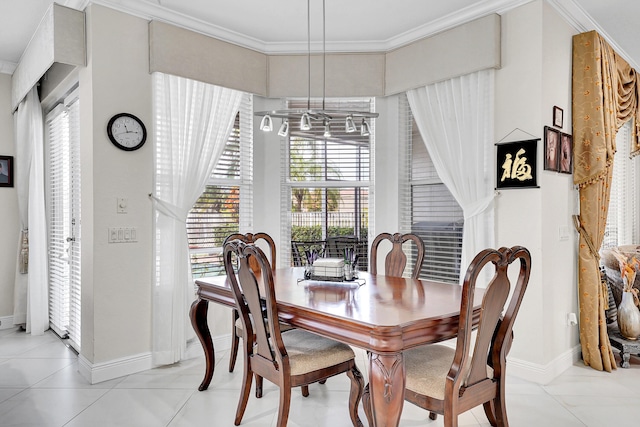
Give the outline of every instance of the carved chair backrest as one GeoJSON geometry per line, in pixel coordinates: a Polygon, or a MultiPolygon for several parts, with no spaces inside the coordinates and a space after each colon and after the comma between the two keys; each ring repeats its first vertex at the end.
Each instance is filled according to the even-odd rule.
{"type": "Polygon", "coordinates": [[[266,256],[262,250],[254,244],[248,244],[239,239],[228,240],[224,244],[224,260],[225,270],[232,289],[237,308],[246,333],[243,339],[248,339],[248,348],[254,348],[252,357],[260,359],[260,365],[265,367],[265,363],[280,367],[282,373],[288,370],[288,363],[282,359],[286,354],[279,326],[272,269],[266,256]],[[251,265],[253,261],[258,267],[258,274],[251,265]],[[234,271],[235,264],[233,258],[237,259],[237,271],[234,271]],[[251,319],[261,319],[265,321],[252,322],[251,319]],[[260,285],[256,275],[261,276],[260,285]]]}
{"type": "Polygon", "coordinates": [[[516,246],[512,248],[485,249],[476,256],[467,270],[463,285],[459,328],[455,356],[449,375],[454,381],[454,389],[474,384],[488,377],[487,364],[493,368],[493,377],[498,378],[502,375],[506,362],[506,357],[512,341],[512,328],[529,280],[531,261],[529,252],[525,247],[516,246]],[[496,271],[485,290],[482,303],[482,309],[472,352],[473,311],[476,282],[482,269],[492,263],[496,271]],[[519,260],[520,268],[516,284],[510,300],[511,283],[507,274],[509,268],[515,260],[519,260]]]}
{"type": "MultiPolygon", "coordinates": [[[[270,263],[272,270],[275,270],[277,265],[276,252],[276,246],[271,236],[263,232],[257,233],[248,233],[244,234],[240,233],[235,233],[226,237],[223,245],[228,241],[236,239],[243,241],[245,243],[260,245],[260,241],[264,241],[268,247],[270,258],[270,263]]],[[[251,266],[254,272],[258,272],[258,266],[255,259],[251,259],[251,266]]]]}
{"type": "Polygon", "coordinates": [[[385,276],[402,277],[404,271],[407,263],[407,257],[402,248],[403,244],[408,241],[414,242],[415,246],[415,261],[413,265],[412,278],[418,278],[422,267],[425,249],[423,240],[417,235],[410,233],[404,234],[396,233],[392,235],[389,233],[380,233],[374,240],[371,245],[370,268],[370,274],[377,275],[377,257],[378,247],[382,241],[389,240],[392,244],[392,248],[386,256],[385,261],[385,276]]]}

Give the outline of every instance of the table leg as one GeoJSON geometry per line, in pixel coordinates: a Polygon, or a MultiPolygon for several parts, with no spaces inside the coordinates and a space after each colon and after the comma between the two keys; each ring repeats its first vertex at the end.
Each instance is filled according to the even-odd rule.
{"type": "Polygon", "coordinates": [[[366,388],[363,398],[363,403],[370,425],[380,427],[395,427],[399,425],[404,400],[405,376],[403,354],[399,353],[385,355],[369,352],[369,383],[366,388]]]}
{"type": "Polygon", "coordinates": [[[190,311],[190,315],[191,323],[204,349],[206,364],[206,370],[204,378],[198,389],[200,391],[206,390],[211,382],[214,370],[215,360],[213,344],[207,322],[208,301],[200,298],[193,302],[190,311]]]}

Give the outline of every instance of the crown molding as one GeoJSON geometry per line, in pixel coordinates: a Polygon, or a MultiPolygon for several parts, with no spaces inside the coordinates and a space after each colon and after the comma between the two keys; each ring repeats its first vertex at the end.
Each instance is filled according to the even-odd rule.
{"type": "Polygon", "coordinates": [[[639,71],[638,63],[631,59],[630,55],[586,12],[575,0],[547,0],[548,3],[571,25],[579,32],[586,32],[594,30],[604,38],[614,50],[619,55],[628,62],[630,66],[639,71]]]}
{"type": "MultiPolygon", "coordinates": [[[[68,0],[68,2],[83,3],[85,6],[90,3],[101,5],[149,20],[158,20],[203,34],[227,42],[267,54],[276,54],[307,53],[307,41],[269,43],[228,29],[205,22],[196,18],[175,12],[157,3],[138,0],[97,0],[93,1],[81,0],[68,0]]],[[[499,14],[535,0],[487,0],[453,13],[442,18],[385,40],[327,42],[325,47],[327,52],[358,52],[365,53],[390,51],[419,40],[493,13],[499,14]]],[[[312,50],[322,50],[321,42],[311,42],[312,50]]]]}
{"type": "Polygon", "coordinates": [[[12,75],[14,72],[17,66],[17,64],[12,62],[0,60],[0,73],[12,75]]]}
{"type": "Polygon", "coordinates": [[[419,40],[456,27],[468,22],[487,16],[494,13],[502,14],[510,10],[531,2],[535,0],[492,0],[490,1],[480,2],[464,9],[459,10],[441,18],[396,36],[384,42],[385,46],[380,46],[379,50],[388,51],[396,49],[419,40]]]}

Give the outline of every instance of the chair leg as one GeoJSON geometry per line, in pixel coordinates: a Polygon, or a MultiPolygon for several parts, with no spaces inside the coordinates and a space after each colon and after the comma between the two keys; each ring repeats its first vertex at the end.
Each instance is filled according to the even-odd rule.
{"type": "Polygon", "coordinates": [[[363,394],[364,386],[364,379],[361,373],[355,365],[346,373],[351,380],[351,384],[349,400],[349,412],[354,427],[362,427],[363,425],[358,415],[358,407],[363,394]]]}
{"type": "Polygon", "coordinates": [[[434,412],[429,412],[429,419],[432,420],[436,420],[438,414],[434,412]]]}
{"type": "Polygon", "coordinates": [[[256,376],[256,388],[255,392],[256,398],[261,398],[263,394],[263,379],[261,376],[257,375],[256,376]]]}
{"type": "Polygon", "coordinates": [[[497,424],[495,416],[495,405],[493,401],[489,401],[484,403],[483,406],[485,414],[491,426],[497,426],[497,424]]]}
{"type": "Polygon", "coordinates": [[[500,427],[508,427],[508,421],[506,409],[505,396],[505,385],[503,380],[505,376],[503,376],[499,382],[498,387],[498,392],[496,397],[492,400],[493,412],[495,417],[494,421],[496,423],[491,425],[500,427]]]}
{"type": "Polygon", "coordinates": [[[284,382],[280,387],[280,394],[277,425],[279,427],[284,427],[287,425],[290,408],[291,392],[291,382],[286,378],[284,382]]]}
{"type": "Polygon", "coordinates": [[[367,384],[364,388],[364,390],[362,398],[362,402],[365,413],[368,423],[369,426],[373,426],[373,419],[372,412],[370,395],[369,384],[367,384]]]}
{"type": "Polygon", "coordinates": [[[237,334],[236,327],[236,322],[239,318],[239,314],[237,310],[233,308],[232,313],[232,339],[230,356],[229,365],[229,372],[233,372],[235,365],[237,357],[239,346],[239,338],[237,334]]]}
{"type": "Polygon", "coordinates": [[[302,385],[301,388],[301,392],[303,397],[308,397],[309,395],[309,390],[308,385],[302,385]]]}
{"type": "Polygon", "coordinates": [[[249,357],[245,358],[244,366],[243,381],[240,398],[237,409],[235,418],[234,423],[237,427],[240,424],[245,411],[247,405],[253,378],[253,373],[251,369],[249,357]]]}

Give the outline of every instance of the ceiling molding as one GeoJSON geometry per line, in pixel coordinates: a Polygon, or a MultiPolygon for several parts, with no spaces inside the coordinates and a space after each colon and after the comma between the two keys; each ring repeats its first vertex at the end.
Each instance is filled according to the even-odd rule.
{"type": "Polygon", "coordinates": [[[386,46],[379,50],[389,51],[412,43],[416,41],[456,27],[463,24],[489,15],[493,13],[501,14],[507,11],[528,3],[535,0],[493,0],[468,7],[464,9],[456,11],[444,17],[403,33],[384,42],[386,46]]]}
{"type": "MultiPolygon", "coordinates": [[[[118,0],[96,0],[90,2],[86,0],[68,0],[68,2],[94,3],[149,20],[158,20],[200,33],[227,42],[267,54],[282,54],[307,53],[307,41],[269,43],[189,16],[175,12],[159,4],[146,1],[118,0]]],[[[326,52],[387,52],[409,44],[493,13],[502,13],[535,0],[488,0],[455,12],[449,15],[385,40],[326,42],[326,52]]],[[[312,42],[312,50],[322,50],[321,42],[312,42]]]]}
{"type": "Polygon", "coordinates": [[[598,32],[609,44],[613,48],[615,52],[628,62],[630,66],[637,70],[640,70],[638,63],[631,59],[630,55],[583,9],[575,0],[547,0],[550,5],[555,8],[562,17],[579,32],[586,32],[594,30],[598,32]]]}
{"type": "Polygon", "coordinates": [[[0,73],[12,75],[14,72],[17,66],[17,64],[12,62],[0,60],[0,73]]]}

